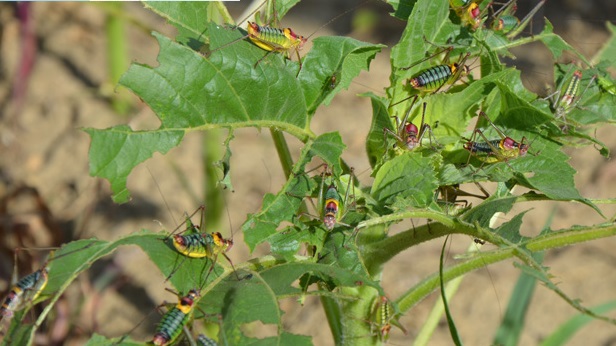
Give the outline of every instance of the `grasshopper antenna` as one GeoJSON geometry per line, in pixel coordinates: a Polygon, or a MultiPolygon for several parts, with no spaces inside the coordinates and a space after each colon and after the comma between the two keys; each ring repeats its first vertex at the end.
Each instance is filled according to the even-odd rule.
{"type": "Polygon", "coordinates": [[[178,224],[175,218],[172,213],[169,205],[157,181],[149,167],[146,165],[148,172],[152,178],[161,197],[169,213],[174,224],[176,225],[178,224]]]}

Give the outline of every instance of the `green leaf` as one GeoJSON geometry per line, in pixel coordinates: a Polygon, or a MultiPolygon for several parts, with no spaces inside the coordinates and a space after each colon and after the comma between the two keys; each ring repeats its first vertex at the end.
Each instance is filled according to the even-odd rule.
{"type": "Polygon", "coordinates": [[[444,1],[436,2],[428,0],[418,0],[414,5],[411,15],[408,19],[407,25],[399,42],[392,48],[391,55],[392,74],[390,76],[391,85],[386,92],[393,104],[408,97],[407,87],[404,85],[406,80],[425,68],[440,64],[426,59],[433,51],[437,51],[440,49],[425,41],[436,42],[437,37],[451,34],[451,24],[448,18],[449,10],[449,4],[444,1]]]}
{"type": "Polygon", "coordinates": [[[277,327],[277,336],[272,338],[277,342],[268,344],[279,344],[282,331],[282,315],[276,295],[258,273],[252,273],[252,276],[241,281],[235,280],[233,276],[227,278],[206,294],[199,300],[198,307],[211,316],[222,316],[222,325],[219,340],[225,340],[222,344],[237,345],[244,345],[258,341],[255,336],[247,335],[243,331],[248,323],[259,322],[266,325],[272,324],[277,327]]]}
{"type": "Polygon", "coordinates": [[[392,128],[392,123],[389,115],[387,111],[386,99],[370,93],[362,95],[363,96],[370,97],[372,106],[372,121],[366,141],[366,150],[371,167],[373,168],[380,162],[387,152],[386,143],[384,143],[384,129],[387,128],[395,132],[397,130],[392,128]]]}
{"type": "Polygon", "coordinates": [[[616,65],[616,26],[608,21],[606,21],[606,27],[610,34],[610,39],[606,42],[605,42],[603,46],[600,50],[593,58],[593,62],[597,62],[605,60],[610,61],[612,66],[616,65]]]}
{"type": "Polygon", "coordinates": [[[165,153],[180,143],[184,135],[184,131],[180,130],[146,131],[134,131],[126,125],[120,125],[106,130],[90,129],[85,129],[92,139],[89,152],[90,164],[90,175],[105,178],[110,181],[113,194],[113,198],[116,203],[123,203],[129,200],[130,195],[126,187],[127,177],[135,166],[151,157],[156,152],[165,153]]]}
{"type": "MultiPolygon", "coordinates": [[[[380,286],[366,275],[330,264],[325,264],[301,261],[303,262],[285,263],[273,266],[260,272],[261,277],[266,281],[273,293],[280,298],[304,295],[304,291],[294,283],[305,273],[310,273],[323,279],[326,279],[332,283],[334,287],[343,287],[370,286],[382,292],[380,286]]],[[[333,296],[335,295],[321,289],[318,291],[312,291],[312,294],[323,294],[333,296]]]]}
{"type": "Polygon", "coordinates": [[[230,165],[232,153],[230,145],[231,140],[235,138],[232,131],[229,131],[228,135],[224,143],[225,150],[223,156],[220,161],[217,162],[213,165],[217,166],[221,173],[222,178],[218,182],[219,185],[226,189],[228,189],[232,192],[235,192],[231,180],[231,170],[230,165]]]}
{"type": "Polygon", "coordinates": [[[197,50],[204,44],[204,38],[207,37],[207,21],[211,19],[207,3],[199,2],[152,1],[147,1],[144,6],[167,20],[167,22],[178,29],[177,41],[194,49],[197,50]]]}
{"type": "Polygon", "coordinates": [[[21,311],[13,317],[10,327],[3,340],[14,342],[21,345],[29,345],[33,343],[35,334],[37,330],[49,313],[55,303],[76,277],[83,271],[89,268],[93,262],[101,257],[109,254],[115,249],[114,244],[93,239],[75,241],[65,245],[60,249],[54,252],[54,256],[55,260],[50,260],[48,269],[49,271],[49,280],[45,288],[41,293],[41,298],[45,299],[50,298],[50,302],[38,317],[35,325],[24,325],[22,319],[28,315],[26,310],[21,311]]]}
{"type": "Polygon", "coordinates": [[[141,342],[136,342],[129,339],[120,341],[119,338],[113,339],[107,339],[106,337],[96,333],[95,332],[84,346],[106,346],[110,345],[119,346],[141,346],[144,344],[141,342]]]}
{"type": "Polygon", "coordinates": [[[494,230],[494,233],[498,235],[500,238],[504,239],[510,243],[514,244],[518,244],[528,238],[520,235],[520,229],[522,225],[522,219],[527,210],[516,215],[507,222],[501,225],[501,226],[494,230]]]}
{"type": "Polygon", "coordinates": [[[367,70],[372,59],[380,52],[384,45],[375,45],[359,41],[352,38],[329,36],[315,39],[313,47],[304,59],[302,69],[299,74],[298,79],[302,85],[309,115],[312,115],[321,104],[328,105],[336,94],[342,90],[348,88],[354,78],[363,70],[367,70]],[[332,76],[337,79],[332,89],[332,76]]]}
{"type": "Polygon", "coordinates": [[[497,83],[501,96],[501,109],[505,111],[498,118],[494,120],[495,124],[522,130],[528,130],[539,125],[546,123],[554,119],[553,115],[550,113],[545,113],[534,107],[528,102],[522,99],[507,86],[505,84],[497,83]]]}
{"type": "Polygon", "coordinates": [[[449,4],[444,1],[436,2],[428,0],[418,0],[414,5],[406,27],[399,42],[392,49],[391,55],[392,63],[392,75],[401,75],[394,80],[400,80],[411,76],[416,72],[428,66],[426,63],[415,66],[411,69],[404,72],[397,71],[396,69],[407,67],[411,64],[419,61],[426,57],[425,53],[432,50],[430,44],[424,40],[424,38],[432,43],[448,21],[449,8],[449,4]]]}
{"type": "Polygon", "coordinates": [[[417,0],[388,0],[387,2],[393,7],[394,11],[391,15],[396,18],[402,20],[407,20],[417,0]]]}
{"type": "Polygon", "coordinates": [[[306,227],[302,228],[294,227],[289,227],[272,235],[267,239],[270,244],[272,254],[279,255],[289,261],[293,261],[294,257],[300,249],[303,244],[310,244],[316,246],[316,253],[320,252],[325,239],[327,236],[327,232],[324,228],[319,226],[323,223],[321,220],[315,220],[313,227],[306,227]]]}
{"type": "Polygon", "coordinates": [[[265,194],[261,210],[257,213],[250,215],[242,227],[245,239],[252,252],[254,247],[277,233],[279,224],[284,221],[292,222],[305,196],[309,196],[316,185],[304,172],[305,166],[315,155],[320,157],[328,164],[341,171],[339,160],[341,152],[345,147],[338,133],[327,133],[317,138],[313,141],[308,141],[303,149],[301,154],[293,169],[293,174],[277,195],[265,194]]]}
{"type": "Polygon", "coordinates": [[[553,26],[549,20],[545,17],[545,23],[544,30],[537,36],[545,45],[549,49],[553,56],[555,60],[558,60],[562,55],[564,51],[570,51],[577,55],[578,57],[588,65],[591,65],[586,58],[580,53],[571,46],[558,35],[553,33],[553,26]]]}
{"type": "Polygon", "coordinates": [[[343,173],[340,161],[340,158],[344,149],[346,149],[346,145],[342,142],[342,138],[338,132],[332,132],[330,133],[326,133],[321,135],[313,142],[308,155],[308,160],[315,156],[320,158],[332,168],[334,174],[338,176],[343,173]]]}
{"type": "Polygon", "coordinates": [[[434,192],[438,186],[434,168],[438,155],[424,156],[419,152],[415,151],[406,153],[384,163],[376,174],[371,193],[372,196],[383,204],[390,204],[401,199],[407,200],[412,205],[416,207],[425,207],[431,203],[434,197],[434,192]]]}
{"type": "Polygon", "coordinates": [[[517,197],[512,195],[510,192],[503,195],[494,194],[478,205],[462,215],[463,220],[471,224],[477,223],[482,227],[487,228],[494,214],[498,212],[505,213],[509,212],[515,203],[517,197]]]}

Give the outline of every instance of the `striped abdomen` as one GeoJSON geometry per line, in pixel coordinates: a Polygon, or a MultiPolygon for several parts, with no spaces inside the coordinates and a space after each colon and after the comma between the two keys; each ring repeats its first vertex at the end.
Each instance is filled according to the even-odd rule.
{"type": "Polygon", "coordinates": [[[283,29],[266,26],[260,26],[257,24],[252,22],[248,22],[247,30],[251,41],[264,50],[269,51],[286,52],[288,57],[289,50],[300,50],[307,39],[300,35],[295,34],[290,28],[285,28],[283,29]]]}
{"type": "Polygon", "coordinates": [[[48,273],[47,268],[43,268],[32,273],[19,280],[15,286],[11,290],[0,308],[0,320],[2,316],[12,316],[14,312],[23,309],[27,303],[35,300],[48,283],[48,273]]]}
{"type": "Polygon", "coordinates": [[[186,297],[181,297],[177,305],[167,312],[163,317],[157,328],[156,333],[152,340],[153,345],[162,346],[168,345],[176,340],[181,333],[184,326],[188,321],[193,310],[195,301],[199,294],[196,290],[191,290],[186,297]]]}
{"type": "Polygon", "coordinates": [[[199,334],[198,338],[197,339],[197,344],[200,346],[218,346],[218,344],[212,339],[208,337],[203,334],[199,334]]]}
{"type": "Polygon", "coordinates": [[[499,148],[501,140],[492,140],[488,142],[473,142],[469,141],[464,144],[464,148],[472,153],[481,153],[490,154],[494,153],[494,148],[499,148]]]}
{"type": "Polygon", "coordinates": [[[173,240],[173,246],[177,251],[186,256],[193,258],[213,257],[219,253],[228,251],[233,246],[233,241],[231,240],[224,239],[219,232],[216,232],[211,234],[207,233],[195,233],[187,235],[174,235],[173,240]]]}
{"type": "Polygon", "coordinates": [[[440,88],[449,81],[451,77],[455,74],[458,68],[458,64],[453,64],[451,65],[440,65],[429,68],[420,73],[416,77],[409,79],[409,84],[414,88],[420,90],[431,91],[436,90],[440,88]]]}
{"type": "Polygon", "coordinates": [[[379,336],[382,341],[387,341],[389,337],[391,326],[390,322],[393,317],[391,304],[386,296],[381,296],[378,301],[375,313],[376,323],[379,329],[379,336]]]}
{"type": "Polygon", "coordinates": [[[559,106],[563,108],[564,111],[567,111],[572,104],[574,100],[577,95],[579,88],[579,84],[581,80],[582,76],[582,71],[576,70],[573,75],[571,80],[568,85],[559,102],[559,106]]]}

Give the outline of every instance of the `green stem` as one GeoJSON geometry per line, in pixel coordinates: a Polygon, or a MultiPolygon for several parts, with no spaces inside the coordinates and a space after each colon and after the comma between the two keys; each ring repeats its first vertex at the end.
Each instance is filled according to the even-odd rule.
{"type": "Polygon", "coordinates": [[[218,178],[215,163],[221,159],[221,155],[220,144],[221,140],[220,135],[220,130],[210,130],[203,134],[202,150],[203,150],[202,156],[203,168],[204,190],[203,192],[205,209],[205,229],[221,229],[221,219],[225,206],[222,190],[218,186],[218,178]]]}
{"type": "MultiPolygon", "coordinates": [[[[107,62],[109,74],[108,79],[111,85],[116,86],[123,73],[127,70],[129,58],[127,58],[126,37],[123,19],[112,14],[108,14],[106,19],[107,53],[107,62]]],[[[119,114],[126,114],[130,107],[129,96],[126,89],[120,89],[111,95],[112,108],[119,114]]],[[[120,2],[111,5],[121,12],[124,5],[120,2]]]]}
{"type": "Polygon", "coordinates": [[[292,172],[293,160],[289,149],[283,133],[279,130],[274,128],[270,128],[270,132],[276,148],[278,155],[280,159],[284,174],[286,178],[289,178],[292,172]]]}
{"type": "Polygon", "coordinates": [[[342,313],[340,307],[336,301],[332,298],[325,296],[321,296],[320,299],[334,340],[334,345],[341,345],[343,332],[341,323],[342,319],[342,313]]]}
{"type": "MultiPolygon", "coordinates": [[[[610,223],[605,225],[586,227],[577,227],[563,231],[554,232],[529,240],[524,243],[481,253],[476,256],[444,270],[443,278],[444,282],[448,282],[457,277],[471,271],[476,270],[489,264],[505,260],[510,258],[517,257],[526,262],[526,258],[518,249],[522,247],[533,252],[539,251],[571,245],[591,240],[604,238],[616,235],[616,225],[610,223]]],[[[396,302],[401,312],[405,313],[439,286],[439,275],[436,273],[423,280],[400,297],[396,302]]],[[[452,233],[459,233],[454,231],[452,233]]]]}
{"type": "Polygon", "coordinates": [[[233,18],[228,11],[227,7],[226,7],[222,1],[217,1],[213,3],[213,5],[216,9],[218,13],[222,18],[225,24],[226,23],[235,24],[233,18]]]}

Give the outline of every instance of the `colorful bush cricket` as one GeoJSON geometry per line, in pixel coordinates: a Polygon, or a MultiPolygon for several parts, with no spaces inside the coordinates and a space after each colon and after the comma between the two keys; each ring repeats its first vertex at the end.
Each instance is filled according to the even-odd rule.
{"type": "Polygon", "coordinates": [[[564,88],[567,78],[563,78],[556,92],[549,97],[552,102],[552,108],[555,114],[555,118],[563,122],[561,129],[566,133],[568,129],[568,125],[566,117],[579,103],[582,95],[584,94],[595,78],[595,76],[593,76],[583,92],[580,95],[580,85],[582,78],[582,71],[576,69],[564,88]]]}
{"type": "Polygon", "coordinates": [[[372,319],[370,322],[371,328],[381,343],[386,343],[389,339],[392,324],[397,327],[406,335],[407,331],[399,322],[397,319],[397,314],[393,305],[386,296],[378,296],[375,300],[372,306],[372,319]]]}
{"type": "MultiPolygon", "coordinates": [[[[346,213],[345,208],[349,200],[350,194],[351,185],[353,181],[353,169],[351,168],[349,180],[344,198],[342,196],[339,192],[333,177],[332,173],[328,171],[328,165],[324,163],[306,172],[306,174],[323,167],[324,171],[320,174],[321,180],[319,185],[318,204],[316,207],[312,202],[314,209],[318,211],[319,217],[305,213],[300,214],[321,220],[328,231],[331,231],[337,225],[342,225],[348,227],[352,227],[349,225],[341,222],[346,213]],[[325,189],[327,177],[332,177],[331,183],[325,189]]],[[[297,196],[295,197],[307,198],[303,196],[297,196]]],[[[307,196],[312,198],[314,196],[307,196]]]]}
{"type": "MultiPolygon", "coordinates": [[[[397,141],[398,146],[410,150],[412,150],[421,145],[424,136],[427,132],[431,145],[433,136],[431,127],[425,122],[425,115],[427,104],[423,103],[422,117],[419,129],[413,123],[408,120],[413,107],[417,100],[417,96],[415,96],[413,101],[406,113],[401,123],[396,115],[395,117],[397,132],[394,132],[388,128],[383,128],[384,136],[390,135],[394,137],[397,141]]],[[[387,142],[386,137],[384,142],[387,142]]]]}
{"type": "Polygon", "coordinates": [[[190,319],[196,306],[196,301],[200,296],[199,291],[194,289],[189,291],[186,296],[181,296],[171,290],[167,290],[177,295],[179,299],[177,304],[163,315],[161,321],[158,325],[156,332],[152,340],[153,345],[164,346],[172,344],[180,335],[184,327],[190,319]]]}
{"type": "MultiPolygon", "coordinates": [[[[421,71],[408,80],[408,86],[421,92],[429,92],[436,93],[447,84],[453,84],[459,79],[469,74],[470,72],[470,67],[465,64],[471,53],[467,53],[466,55],[461,55],[457,63],[443,64],[431,67],[421,71]]],[[[408,67],[402,68],[402,70],[407,70],[418,64],[430,59],[446,51],[447,52],[443,60],[443,61],[447,61],[451,52],[454,47],[448,47],[408,67]]],[[[402,102],[401,100],[395,104],[402,102]]]]}
{"type": "MultiPolygon", "coordinates": [[[[49,263],[52,261],[85,249],[94,244],[94,241],[84,247],[64,253],[53,258],[53,251],[50,255],[50,258],[44,263],[40,269],[20,279],[11,289],[4,300],[0,310],[0,322],[4,317],[11,318],[15,312],[23,309],[34,303],[46,286],[49,280],[49,263]]],[[[15,263],[17,263],[17,252],[15,252],[15,263]]],[[[15,273],[18,271],[15,267],[15,273]]]]}
{"type": "MultiPolygon", "coordinates": [[[[291,59],[291,54],[295,52],[301,69],[301,59],[299,51],[307,41],[308,38],[297,34],[290,28],[279,28],[269,25],[276,22],[275,4],[273,0],[269,1],[265,0],[252,11],[247,17],[255,16],[255,22],[247,21],[246,35],[227,43],[209,52],[208,56],[214,52],[244,39],[247,38],[258,47],[268,52],[253,65],[255,67],[272,52],[277,53],[282,53],[285,58],[291,59]],[[263,24],[262,21],[268,21],[264,16],[260,15],[259,10],[266,2],[273,13],[273,19],[269,20],[268,24],[263,24]]],[[[242,23],[247,19],[244,19],[239,22],[242,23]]]]}
{"type": "MultiPolygon", "coordinates": [[[[179,226],[168,236],[164,240],[172,239],[171,243],[175,250],[186,257],[193,258],[208,258],[212,261],[212,265],[209,270],[205,279],[207,282],[207,278],[214,268],[219,255],[224,256],[230,264],[239,280],[240,279],[231,260],[225,253],[233,247],[233,240],[229,239],[224,239],[219,232],[208,233],[206,232],[201,232],[199,226],[192,224],[191,217],[200,211],[202,219],[204,207],[201,206],[189,216],[186,216],[184,223],[187,229],[181,234],[174,234],[182,225],[179,226]]],[[[179,267],[179,266],[171,272],[166,279],[167,280],[172,276],[179,267]]]]}
{"type": "Polygon", "coordinates": [[[290,59],[293,51],[295,52],[298,60],[301,71],[302,63],[299,51],[307,41],[307,38],[301,35],[296,34],[291,28],[277,28],[265,25],[261,26],[254,22],[248,22],[247,30],[249,39],[257,46],[269,52],[255,63],[255,68],[270,52],[275,52],[282,53],[286,58],[290,59]]]}
{"type": "Polygon", "coordinates": [[[524,143],[526,139],[524,136],[520,142],[518,142],[507,136],[499,129],[494,125],[483,111],[481,111],[478,116],[485,118],[489,123],[497,132],[502,139],[488,140],[481,130],[475,129],[470,139],[462,138],[467,142],[462,146],[470,152],[468,164],[470,160],[470,156],[475,155],[481,160],[486,163],[505,162],[518,157],[526,155],[526,154],[530,146],[524,143]],[[477,135],[479,135],[485,142],[477,142],[477,135]]]}
{"type": "MultiPolygon", "coordinates": [[[[507,39],[512,39],[521,33],[530,22],[533,16],[538,12],[545,2],[545,0],[540,0],[534,8],[521,20],[520,20],[514,15],[517,8],[516,0],[510,0],[497,11],[491,14],[492,21],[490,26],[494,31],[502,33],[506,35],[507,39]]],[[[493,2],[488,5],[491,10],[493,7],[493,2]]]]}
{"type": "Polygon", "coordinates": [[[325,171],[322,177],[321,185],[319,193],[319,200],[322,204],[319,209],[321,213],[323,223],[326,229],[330,231],[338,224],[350,227],[350,225],[341,222],[345,214],[345,206],[349,200],[349,196],[351,185],[353,181],[353,171],[351,168],[351,177],[350,175],[344,199],[343,200],[333,180],[324,192],[325,177],[327,175],[327,165],[325,165],[325,171]]]}
{"type": "MultiPolygon", "coordinates": [[[[273,19],[267,24],[247,21],[247,35],[239,39],[249,38],[250,41],[263,50],[268,52],[256,62],[254,66],[255,67],[272,52],[277,53],[281,53],[285,58],[290,59],[292,54],[296,54],[299,65],[298,75],[302,68],[302,62],[300,52],[306,42],[317,32],[334,21],[352,11],[366,2],[371,0],[364,1],[359,5],[347,10],[328,21],[308,36],[303,36],[296,33],[290,28],[280,28],[276,27],[275,0],[271,0],[271,5],[269,7],[273,8],[273,19]]],[[[259,17],[257,12],[259,8],[269,1],[266,0],[253,11],[249,16],[256,13],[255,18],[259,17]]],[[[219,49],[235,42],[233,41],[217,49],[219,49]]]]}
{"type": "Polygon", "coordinates": [[[476,30],[481,24],[481,10],[479,6],[482,0],[477,1],[471,0],[449,0],[450,6],[458,16],[462,22],[469,26],[472,30],[476,30]]]}

